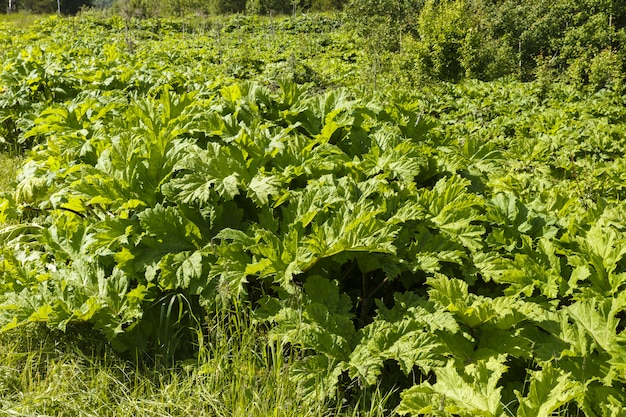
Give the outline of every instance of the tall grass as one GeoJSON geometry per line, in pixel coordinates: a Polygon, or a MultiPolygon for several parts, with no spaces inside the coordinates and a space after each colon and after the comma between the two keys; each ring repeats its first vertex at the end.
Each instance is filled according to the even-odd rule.
{"type": "Polygon", "coordinates": [[[0,153],[0,191],[9,191],[13,190],[14,186],[13,182],[14,182],[17,172],[22,162],[22,158],[20,157],[12,156],[5,153],[0,153]]]}
{"type": "Polygon", "coordinates": [[[84,326],[69,328],[65,333],[47,330],[43,325],[32,325],[0,335],[0,415],[15,416],[194,416],[307,417],[356,416],[379,417],[393,414],[386,410],[384,397],[377,392],[372,393],[371,398],[360,398],[352,404],[305,401],[297,384],[287,376],[294,359],[268,344],[264,337],[264,331],[241,315],[230,316],[212,320],[207,337],[198,357],[172,367],[153,366],[148,368],[135,364],[115,354],[101,337],[84,326]]]}

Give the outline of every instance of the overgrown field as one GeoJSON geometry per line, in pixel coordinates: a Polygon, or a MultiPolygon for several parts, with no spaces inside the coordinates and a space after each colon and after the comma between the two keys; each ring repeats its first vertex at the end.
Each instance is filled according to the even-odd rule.
{"type": "MultiPolygon", "coordinates": [[[[85,15],[70,19],[49,18],[25,30],[6,25],[0,45],[0,133],[5,152],[26,155],[13,189],[1,197],[0,323],[4,332],[29,340],[34,323],[72,335],[77,352],[99,337],[107,339],[86,361],[116,360],[107,366],[110,388],[100,391],[88,383],[79,390],[108,416],[122,413],[103,402],[146,397],[172,405],[155,409],[164,414],[240,415],[249,403],[252,415],[303,415],[302,410],[370,415],[451,416],[626,416],[626,213],[623,198],[626,176],[626,99],[619,85],[587,89],[565,83],[503,79],[490,82],[424,83],[399,66],[382,67],[359,47],[359,38],[341,17],[305,16],[295,19],[233,18],[205,21],[103,19],[85,15]],[[166,367],[177,370],[166,381],[152,374],[126,389],[129,362],[148,369],[166,367]],[[208,388],[192,409],[183,407],[172,386],[189,393],[204,383],[208,388]],[[241,390],[228,391],[225,368],[241,390]],[[165,386],[157,395],[147,388],[165,386]]],[[[19,413],[78,413],[65,401],[24,403],[11,392],[37,387],[35,375],[80,374],[73,367],[45,368],[43,356],[10,357],[14,362],[0,373],[0,404],[19,413]],[[30,361],[23,374],[12,372],[30,361]]],[[[387,55],[388,63],[406,56],[406,50],[387,55]]]]}

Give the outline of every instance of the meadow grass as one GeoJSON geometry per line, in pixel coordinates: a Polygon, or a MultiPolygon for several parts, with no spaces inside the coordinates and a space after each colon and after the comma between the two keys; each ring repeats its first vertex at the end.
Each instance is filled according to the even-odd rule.
{"type": "Polygon", "coordinates": [[[4,14],[0,14],[0,23],[6,24],[6,25],[15,29],[23,29],[27,28],[36,22],[36,21],[44,19],[50,16],[50,15],[35,14],[27,12],[14,12],[16,13],[4,14]]]}
{"type": "Polygon", "coordinates": [[[4,153],[0,153],[0,191],[11,191],[14,187],[13,183],[22,161],[21,157],[12,156],[8,154],[4,153]]]}
{"type": "Polygon", "coordinates": [[[253,324],[236,319],[227,321],[219,320],[210,327],[209,340],[200,350],[197,357],[171,367],[157,366],[141,366],[116,354],[102,338],[86,326],[68,328],[65,332],[51,331],[41,324],[33,324],[0,334],[0,416],[192,416],[311,417],[352,416],[379,417],[393,415],[392,411],[386,409],[385,398],[377,392],[366,398],[359,398],[352,404],[305,400],[299,387],[287,376],[294,360],[279,349],[269,349],[262,331],[253,324]]]}

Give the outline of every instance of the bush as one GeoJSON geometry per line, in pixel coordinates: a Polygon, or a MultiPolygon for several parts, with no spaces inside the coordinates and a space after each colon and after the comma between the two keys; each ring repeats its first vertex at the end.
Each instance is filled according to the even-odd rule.
{"type": "Polygon", "coordinates": [[[354,24],[356,29],[366,42],[368,49],[378,52],[385,51],[397,51],[400,47],[402,36],[406,34],[415,33],[415,23],[423,5],[423,0],[391,0],[387,1],[365,0],[353,0],[349,6],[348,13],[350,20],[354,24]]]}
{"type": "Polygon", "coordinates": [[[613,86],[620,88],[624,80],[623,69],[623,64],[618,55],[610,50],[604,50],[594,57],[589,64],[589,84],[596,89],[613,86]]]}
{"type": "Polygon", "coordinates": [[[515,67],[515,54],[505,42],[494,37],[492,28],[485,9],[479,5],[465,0],[457,0],[438,2],[429,0],[419,16],[418,25],[420,44],[416,50],[418,66],[418,70],[428,77],[450,81],[455,81],[465,77],[484,79],[493,79],[513,72],[515,67]]]}

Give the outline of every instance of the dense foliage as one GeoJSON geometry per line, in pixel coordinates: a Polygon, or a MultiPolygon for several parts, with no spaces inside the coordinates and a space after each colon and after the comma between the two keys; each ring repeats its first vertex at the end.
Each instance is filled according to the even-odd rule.
{"type": "Polygon", "coordinates": [[[405,69],[418,73],[420,78],[453,81],[467,77],[490,80],[509,75],[525,80],[537,78],[559,78],[582,85],[590,84],[597,88],[622,83],[626,59],[626,9],[616,0],[561,0],[555,1],[533,0],[510,0],[502,1],[480,0],[354,0],[347,12],[365,38],[365,45],[374,53],[402,49],[406,55],[405,69]]]}
{"type": "Polygon", "coordinates": [[[267,328],[268,346],[297,356],[292,374],[309,398],[345,395],[374,386],[397,391],[398,413],[409,415],[469,416],[548,416],[557,411],[589,416],[623,416],[626,379],[626,262],[624,187],[626,108],[619,88],[582,90],[575,85],[515,81],[444,83],[393,90],[394,67],[377,75],[388,88],[383,94],[362,86],[370,77],[367,57],[356,52],[357,39],[335,19],[310,17],[276,20],[237,17],[195,26],[192,33],[182,20],[143,21],[81,17],[73,20],[48,19],[30,31],[12,31],[0,60],[0,118],[5,147],[14,151],[31,148],[14,191],[0,199],[0,216],[8,224],[1,233],[0,318],[4,331],[33,321],[60,329],[85,323],[102,332],[117,350],[139,357],[187,358],[214,336],[205,325],[207,316],[245,306],[253,311],[251,320],[267,328]]]}
{"type": "Polygon", "coordinates": [[[90,0],[13,0],[3,3],[8,6],[0,11],[9,13],[22,12],[42,14],[60,12],[64,14],[75,14],[83,8],[87,8],[95,4],[90,0]]]}

